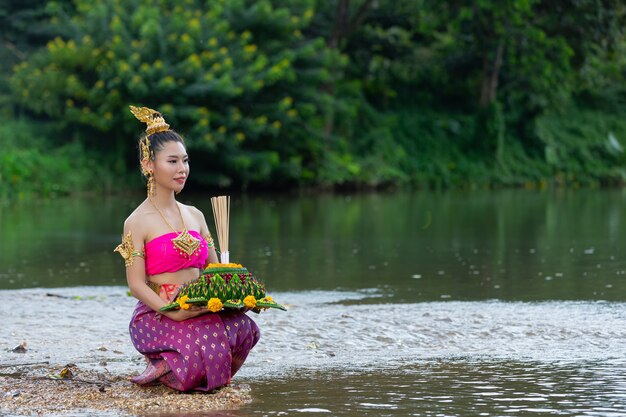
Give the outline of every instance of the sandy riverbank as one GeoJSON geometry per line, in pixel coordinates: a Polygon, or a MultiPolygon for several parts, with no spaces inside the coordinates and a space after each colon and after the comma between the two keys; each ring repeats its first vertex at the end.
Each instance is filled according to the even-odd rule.
{"type": "Polygon", "coordinates": [[[65,366],[56,366],[43,363],[20,365],[0,368],[0,415],[30,415],[63,414],[70,412],[74,415],[93,415],[95,410],[113,415],[139,415],[144,416],[175,412],[178,415],[195,415],[212,410],[220,410],[235,409],[251,401],[250,390],[246,384],[229,386],[212,393],[180,393],[162,386],[142,388],[129,381],[129,375],[118,375],[108,372],[82,369],[75,365],[65,366]]]}
{"type": "Polygon", "coordinates": [[[97,409],[98,415],[121,416],[162,414],[170,411],[189,412],[232,409],[251,401],[250,389],[243,383],[234,382],[232,386],[210,394],[182,394],[164,387],[141,388],[129,381],[130,377],[141,372],[146,367],[142,356],[135,351],[128,337],[128,320],[136,301],[127,296],[123,287],[81,287],[68,289],[47,289],[9,290],[0,292],[0,315],[11,318],[2,324],[3,337],[0,341],[0,415],[53,415],[92,416],[97,409]],[[68,364],[75,364],[69,367],[74,378],[55,379],[68,364]],[[7,302],[17,297],[21,303],[7,302]]]}

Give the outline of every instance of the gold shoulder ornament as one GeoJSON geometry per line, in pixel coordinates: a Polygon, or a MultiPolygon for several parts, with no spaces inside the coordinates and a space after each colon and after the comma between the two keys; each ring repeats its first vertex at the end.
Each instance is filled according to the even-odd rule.
{"type": "Polygon", "coordinates": [[[123,258],[125,262],[125,266],[128,267],[132,265],[134,261],[134,257],[141,256],[139,257],[144,257],[144,252],[135,252],[132,238],[132,234],[130,230],[123,238],[121,243],[114,249],[114,252],[119,252],[123,258]]]}
{"type": "Polygon", "coordinates": [[[204,236],[203,237],[204,239],[207,243],[207,247],[210,248],[214,247],[214,241],[210,232],[210,231],[204,236]]]}

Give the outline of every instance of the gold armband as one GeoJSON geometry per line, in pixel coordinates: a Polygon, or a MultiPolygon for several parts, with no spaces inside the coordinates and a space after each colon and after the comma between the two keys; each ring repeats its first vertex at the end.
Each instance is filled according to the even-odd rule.
{"type": "Polygon", "coordinates": [[[144,252],[135,252],[131,232],[129,231],[127,235],[123,237],[122,242],[114,250],[114,252],[119,252],[124,259],[126,268],[132,265],[135,257],[139,256],[144,257],[144,252]]]}
{"type": "Polygon", "coordinates": [[[204,238],[204,239],[207,243],[207,247],[210,248],[214,247],[214,242],[212,237],[209,231],[208,234],[202,237],[204,238]]]}

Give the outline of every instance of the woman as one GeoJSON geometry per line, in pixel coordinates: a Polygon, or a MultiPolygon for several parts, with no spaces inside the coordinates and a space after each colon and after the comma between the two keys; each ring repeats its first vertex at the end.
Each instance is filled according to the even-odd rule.
{"type": "Polygon", "coordinates": [[[139,139],[139,148],[141,169],[148,182],[148,197],[126,218],[122,243],[115,249],[125,260],[127,280],[131,293],[139,300],[129,327],[131,339],[136,349],[145,355],[148,364],[146,370],[131,381],[141,385],[162,384],[180,391],[197,390],[207,391],[229,384],[231,378],[243,364],[249,352],[259,339],[259,330],[255,323],[241,311],[212,313],[205,307],[198,306],[160,313],[159,309],[174,300],[180,286],[197,278],[206,264],[218,262],[213,242],[203,214],[195,208],[178,203],[174,197],[183,189],[189,174],[189,160],[183,139],[171,129],[159,113],[151,109],[131,106],[131,112],[140,120],[147,124],[146,134],[139,139]]]}

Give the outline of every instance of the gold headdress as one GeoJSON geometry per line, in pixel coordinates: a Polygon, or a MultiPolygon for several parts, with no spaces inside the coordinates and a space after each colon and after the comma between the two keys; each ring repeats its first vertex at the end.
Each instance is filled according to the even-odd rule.
{"type": "Polygon", "coordinates": [[[146,133],[150,135],[155,133],[169,130],[169,124],[166,123],[163,117],[159,112],[149,108],[145,107],[136,107],[131,105],[130,108],[131,113],[139,120],[147,124],[146,133]]]}
{"type": "Polygon", "coordinates": [[[158,111],[145,107],[136,107],[131,105],[130,108],[131,113],[139,120],[147,124],[146,135],[140,142],[142,168],[142,172],[148,179],[148,195],[149,197],[154,194],[154,179],[151,172],[148,172],[145,168],[143,163],[153,158],[150,148],[150,143],[149,136],[155,133],[161,132],[169,130],[169,124],[166,123],[162,115],[158,111]]]}
{"type": "Polygon", "coordinates": [[[145,107],[136,107],[131,105],[130,108],[131,113],[139,120],[147,124],[146,133],[146,137],[142,139],[140,143],[141,147],[141,158],[142,162],[151,159],[150,145],[149,136],[155,133],[169,130],[169,124],[166,123],[162,115],[158,112],[152,109],[145,107]]]}

